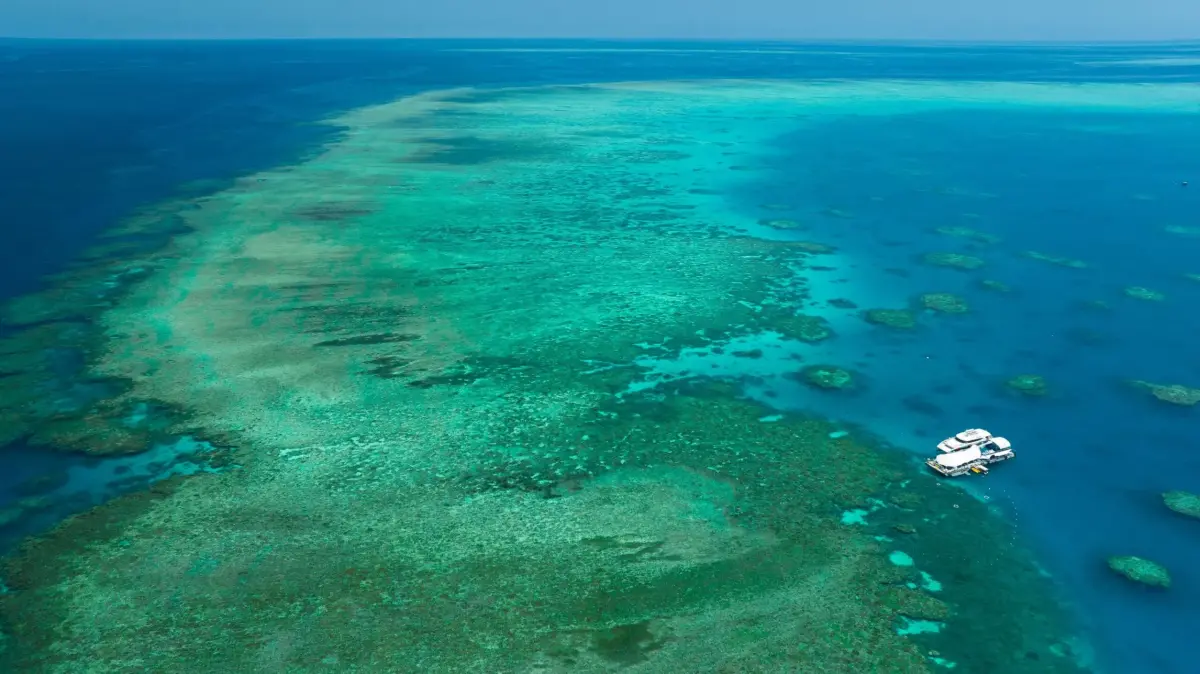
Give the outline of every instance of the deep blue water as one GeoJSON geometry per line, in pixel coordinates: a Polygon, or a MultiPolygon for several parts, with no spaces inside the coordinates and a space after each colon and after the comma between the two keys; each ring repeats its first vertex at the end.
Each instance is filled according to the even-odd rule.
{"type": "Polygon", "coordinates": [[[0,201],[4,206],[5,245],[0,251],[0,295],[28,291],[36,278],[60,266],[93,235],[131,208],[178,192],[182,183],[222,179],[296,158],[333,132],[314,123],[331,113],[415,91],[449,86],[714,77],[1029,79],[1155,80],[1194,79],[1200,67],[1078,66],[1078,62],[1192,54],[1191,46],[1002,49],[829,45],[762,45],[670,43],[445,42],[57,42],[0,40],[0,201]],[[463,50],[477,47],[689,49],[694,51],[668,55],[656,51],[596,52],[490,52],[486,56],[463,50]],[[741,54],[747,47],[768,51],[741,54]]]}
{"type": "Polygon", "coordinates": [[[38,277],[59,267],[97,232],[135,206],[178,193],[182,185],[203,180],[221,180],[300,157],[334,131],[313,123],[335,112],[419,90],[463,86],[714,77],[999,79],[1004,80],[1194,80],[1200,67],[1095,66],[1092,62],[1189,55],[1197,51],[1190,46],[1152,47],[996,48],[705,43],[446,41],[376,42],[371,41],[191,43],[187,42],[63,42],[0,40],[0,193],[7,244],[0,248],[0,296],[29,291],[38,277]],[[493,52],[484,55],[462,50],[481,47],[635,49],[647,51],[493,52]],[[693,49],[668,56],[653,49],[693,49]]]}
{"type": "Polygon", "coordinates": [[[871,330],[854,332],[818,350],[827,361],[858,367],[868,381],[862,396],[846,401],[819,401],[809,392],[777,382],[772,404],[812,410],[877,429],[924,456],[953,429],[982,426],[1015,440],[1021,469],[1001,466],[977,486],[1012,517],[1094,629],[1112,637],[1100,654],[1117,671],[1186,673],[1195,671],[1193,640],[1200,631],[1200,542],[1197,525],[1163,508],[1160,493],[1174,489],[1200,492],[1200,456],[1195,446],[1196,411],[1157,403],[1125,384],[1129,379],[1199,384],[1200,284],[1182,276],[1200,267],[1200,239],[1167,235],[1164,225],[1200,223],[1200,192],[1179,182],[1200,178],[1200,117],[1050,112],[921,113],[889,118],[858,117],[815,126],[779,140],[774,183],[759,184],[742,196],[745,210],[764,203],[803,203],[812,209],[834,208],[854,214],[852,219],[799,218],[816,224],[799,236],[837,244],[850,268],[829,274],[864,280],[834,291],[864,307],[900,307],[917,293],[949,291],[963,296],[974,306],[971,315],[929,320],[944,326],[909,336],[871,330]],[[1102,561],[1119,553],[1156,559],[1174,571],[1170,593],[1146,593],[1111,574],[1102,561]],[[914,262],[922,252],[967,251],[988,262],[981,273],[924,267],[914,262]],[[1052,396],[1034,401],[1006,393],[999,383],[1024,371],[1041,374],[1051,382],[1052,396]],[[929,231],[943,225],[965,225],[1003,237],[999,243],[979,247],[929,231]],[[1030,249],[1081,259],[1089,269],[1067,269],[1020,256],[1030,249]],[[1162,304],[1126,298],[1121,290],[1133,285],[1155,288],[1168,296],[1162,304]],[[1002,280],[1014,290],[1003,295],[977,286],[980,277],[1002,280]],[[1110,312],[1082,305],[1096,298],[1110,303],[1110,312]],[[906,279],[880,271],[889,267],[906,269],[906,279]]]}
{"type": "MultiPolygon", "coordinates": [[[[862,363],[873,405],[829,406],[830,415],[893,429],[907,442],[933,442],[958,427],[981,424],[1019,440],[1023,470],[996,470],[983,488],[1010,512],[1096,626],[1113,639],[1120,671],[1188,674],[1197,671],[1188,639],[1200,630],[1200,541],[1194,524],[1164,512],[1157,495],[1164,489],[1200,490],[1200,459],[1193,436],[1196,415],[1154,404],[1119,384],[1125,378],[1199,384],[1200,284],[1181,278],[1183,272],[1200,273],[1200,241],[1164,235],[1162,225],[1200,226],[1200,118],[1034,113],[1016,115],[979,112],[846,119],[781,138],[772,182],[745,196],[745,207],[798,200],[795,190],[804,183],[804,200],[855,213],[852,225],[833,221],[821,226],[865,281],[845,295],[865,306],[899,302],[908,293],[947,289],[965,295],[977,310],[951,330],[930,331],[913,338],[866,333],[839,340],[829,354],[862,363]],[[1005,241],[977,252],[989,262],[985,275],[1014,285],[1013,295],[986,294],[961,272],[916,267],[912,259],[923,252],[963,248],[928,229],[944,224],[965,224],[1003,236],[1005,241]],[[1103,569],[1108,554],[1144,554],[1177,571],[1170,593],[1140,593],[1103,569]],[[1056,391],[1051,400],[1027,401],[1006,397],[993,386],[997,377],[1027,371],[1047,375],[1056,391]],[[1086,260],[1089,270],[1063,269],[1020,258],[1028,248],[1086,260]],[[1125,285],[1144,285],[1168,294],[1166,305],[1142,304],[1119,295],[1125,285]],[[1107,299],[1115,310],[1101,313],[1078,306],[1089,299],[1107,299]],[[923,175],[900,174],[901,160],[920,164],[923,175]],[[912,269],[902,281],[880,270],[890,266],[912,269]],[[938,188],[960,189],[963,196],[949,197],[938,188]]],[[[342,110],[433,88],[614,80],[729,77],[977,79],[1079,81],[1197,81],[1200,67],[1104,63],[1196,55],[1196,45],[1053,48],[519,42],[75,43],[0,41],[0,299],[37,288],[40,276],[60,269],[99,232],[142,203],[214,189],[242,173],[303,158],[336,130],[315,123],[342,110]],[[459,48],[498,47],[626,49],[622,51],[548,51],[473,53],[459,48]]],[[[0,452],[0,491],[37,472],[64,466],[99,493],[110,481],[149,477],[145,464],[112,473],[114,465],[8,448],[0,452]]],[[[782,387],[781,405],[813,406],[814,402],[782,387]]]]}

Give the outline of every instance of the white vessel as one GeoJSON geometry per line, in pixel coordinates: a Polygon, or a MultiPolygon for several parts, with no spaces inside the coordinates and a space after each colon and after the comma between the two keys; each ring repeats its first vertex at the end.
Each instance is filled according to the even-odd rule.
{"type": "Polygon", "coordinates": [[[936,446],[942,454],[926,461],[927,465],[944,476],[951,477],[962,475],[967,473],[986,474],[989,470],[986,465],[1014,458],[1014,454],[1009,441],[1002,437],[995,437],[984,429],[969,429],[942,441],[936,446]]]}

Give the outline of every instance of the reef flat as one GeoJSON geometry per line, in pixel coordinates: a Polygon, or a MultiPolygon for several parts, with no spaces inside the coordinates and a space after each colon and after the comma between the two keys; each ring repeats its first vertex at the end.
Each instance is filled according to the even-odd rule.
{"type": "MultiPolygon", "coordinates": [[[[971,672],[1072,672],[1071,630],[1050,583],[984,505],[911,470],[901,455],[819,419],[782,415],[740,398],[737,386],[690,374],[646,388],[637,358],[774,331],[784,340],[813,342],[803,288],[812,250],[752,234],[759,218],[734,211],[722,199],[775,134],[795,123],[795,112],[903,111],[962,105],[1115,104],[1112,87],[863,84],[823,85],[718,81],[432,93],[348,114],[341,140],[303,163],[247,177],[237,185],[138,224],[185,229],[152,256],[86,266],[46,295],[22,302],[30,330],[77,321],[90,326],[77,335],[89,378],[115,384],[83,405],[92,451],[115,451],[104,440],[133,406],[151,403],[165,410],[162,433],[192,433],[228,449],[237,470],[166,482],[78,517],[28,545],[7,564],[1,608],[14,643],[7,656],[22,671],[64,672],[86,660],[97,672],[124,668],[190,673],[202,662],[229,671],[316,671],[331,667],[402,671],[662,671],[924,672],[955,665],[971,672]],[[63,292],[132,269],[110,296],[63,292]]],[[[75,412],[38,415],[22,408],[12,413],[31,427],[75,412]]],[[[20,370],[27,354],[14,341],[9,360],[20,370]]],[[[1165,109],[1195,104],[1166,95],[1165,109]]]]}

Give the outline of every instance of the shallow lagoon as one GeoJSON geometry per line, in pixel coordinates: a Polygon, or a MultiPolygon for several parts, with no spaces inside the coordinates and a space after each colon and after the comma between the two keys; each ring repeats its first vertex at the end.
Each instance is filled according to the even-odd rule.
{"type": "MultiPolygon", "coordinates": [[[[1176,671],[1197,598],[1187,520],[1167,517],[1155,495],[1169,488],[1198,489],[1182,449],[1172,475],[1140,460],[1185,436],[1188,411],[1165,407],[1121,383],[1129,378],[1194,384],[1199,374],[1185,326],[1199,286],[1185,277],[1189,241],[1163,229],[1188,220],[1194,191],[1178,187],[1198,140],[1189,92],[1166,88],[913,84],[657,83],[419,99],[350,114],[346,140],[291,170],[266,171],[207,198],[183,215],[196,230],[138,286],[93,320],[109,335],[96,369],[135,382],[134,395],[194,407],[190,422],[236,448],[244,477],[198,478],[148,505],[111,514],[123,531],[169,531],[181,537],[136,548],[152,566],[127,566],[119,549],[95,548],[120,574],[178,568],[145,586],[143,599],[174,586],[218,593],[206,611],[236,605],[239,579],[266,564],[272,574],[300,572],[287,559],[336,560],[352,575],[375,553],[380,574],[352,580],[411,593],[404,568],[434,563],[397,554],[396,545],[429,546],[408,521],[371,523],[389,533],[376,551],[351,543],[332,550],[313,525],[348,530],[379,493],[397,491],[436,530],[478,537],[485,553],[510,549],[498,532],[520,530],[566,561],[571,540],[594,541],[577,563],[652,575],[709,568],[708,583],[733,590],[719,566],[732,560],[753,589],[736,591],[754,621],[770,615],[783,629],[747,632],[745,644],[784,654],[790,626],[820,649],[819,630],[771,603],[803,590],[808,559],[777,549],[779,564],[756,567],[755,554],[798,534],[782,517],[811,516],[833,559],[864,559],[866,579],[906,559],[922,575],[886,577],[901,587],[935,577],[961,619],[987,575],[954,577],[964,551],[1024,559],[1028,545],[1095,636],[1118,634],[1114,668],[1176,671]],[[701,433],[704,417],[682,411],[664,377],[689,381],[730,377],[763,405],[750,418],[775,429],[781,412],[820,413],[840,425],[790,428],[830,440],[883,440],[913,457],[959,426],[982,424],[1015,440],[1021,460],[969,485],[995,512],[996,523],[955,520],[959,535],[924,535],[932,548],[895,550],[888,517],[937,518],[948,514],[884,505],[871,490],[936,489],[913,465],[908,480],[859,484],[848,474],[825,506],[788,504],[786,471],[840,458],[815,439],[765,448],[732,407],[728,424],[701,433]],[[881,332],[849,308],[904,307],[916,293],[947,291],[963,295],[973,310],[963,316],[921,315],[913,334],[881,332]],[[1108,554],[1145,554],[1178,572],[1168,594],[1143,593],[1103,569],[1108,554]],[[813,362],[852,368],[862,385],[847,393],[809,390],[786,376],[813,362]],[[1033,401],[1008,394],[1002,381],[1025,371],[1046,375],[1052,395],[1033,401]],[[798,308],[827,320],[834,337],[804,343],[786,312],[798,308]],[[986,262],[973,273],[921,265],[921,254],[965,251],[986,262]],[[215,548],[184,535],[207,507],[232,516],[216,522],[215,548]],[[628,437],[671,431],[697,436],[680,445],[629,445],[628,437]],[[1063,268],[1021,256],[1027,249],[1084,260],[1085,269],[1063,268]],[[246,536],[285,537],[282,562],[246,542],[246,536]],[[971,227],[1000,239],[986,244],[932,231],[947,226],[971,227]],[[1160,290],[1167,301],[1147,304],[1121,294],[1131,284],[1160,290]],[[816,241],[836,248],[824,254],[762,241],[816,241]],[[836,529],[859,505],[869,528],[836,529]],[[622,422],[622,404],[636,405],[643,421],[622,422]],[[980,278],[1001,280],[1011,293],[978,288],[980,278]],[[746,481],[757,470],[766,489],[756,494],[746,481]],[[763,572],[786,579],[763,591],[763,572]],[[564,437],[580,421],[598,430],[564,437]]],[[[752,661],[732,643],[698,637],[738,618],[710,613],[690,623],[650,596],[621,618],[597,605],[601,632],[554,638],[513,649],[546,666],[681,666],[714,647],[738,667],[786,668],[786,664],[752,661]]],[[[290,644],[305,619],[251,635],[254,656],[293,663],[386,661],[390,655],[326,643],[290,644]]],[[[1090,654],[1082,643],[1062,633],[1026,652],[960,660],[959,671],[1049,671],[1090,654]]],[[[945,667],[950,650],[926,626],[946,617],[909,606],[893,632],[926,651],[925,666],[945,667]]],[[[289,598],[352,617],[329,628],[391,624],[384,603],[321,607],[340,590],[326,585],[289,598]]],[[[86,596],[67,605],[43,602],[68,631],[92,614],[86,596]]],[[[549,616],[535,610],[525,618],[487,613],[539,633],[549,616]]],[[[49,571],[29,581],[27,592],[63,582],[49,571]]],[[[496,600],[486,589],[446,588],[480,601],[496,600]]],[[[436,667],[455,662],[446,651],[420,654],[436,667]]],[[[447,606],[409,598],[445,619],[447,606]]],[[[127,602],[99,585],[97,601],[127,602]]],[[[523,601],[540,593],[532,584],[515,592],[523,601]]],[[[480,639],[497,624],[471,623],[480,639]]]]}

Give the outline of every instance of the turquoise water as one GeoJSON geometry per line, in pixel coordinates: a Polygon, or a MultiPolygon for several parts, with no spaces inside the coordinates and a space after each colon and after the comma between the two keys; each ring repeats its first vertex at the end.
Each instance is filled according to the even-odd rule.
{"type": "MultiPolygon", "coordinates": [[[[1200,125],[1193,116],[1161,117],[1054,112],[917,114],[899,118],[847,120],[782,137],[767,180],[745,187],[741,207],[796,201],[799,219],[814,224],[802,234],[840,247],[812,297],[812,309],[828,318],[840,335],[826,346],[797,350],[806,361],[851,363],[868,382],[853,396],[832,399],[778,375],[793,362],[787,348],[758,362],[728,361],[729,370],[764,378],[750,390],[782,409],[812,410],[862,426],[924,458],[950,428],[982,426],[1015,440],[1020,460],[968,485],[1018,524],[1019,531],[1038,541],[1048,568],[1087,604],[1087,619],[1114,639],[1132,671],[1188,671],[1189,664],[1168,655],[1181,652],[1199,623],[1194,582],[1181,575],[1169,596],[1150,596],[1112,576],[1099,560],[1124,548],[1184,571],[1200,560],[1195,524],[1162,509],[1161,491],[1200,488],[1200,462],[1186,440],[1197,419],[1191,410],[1162,405],[1130,392],[1125,379],[1178,380],[1200,377],[1200,358],[1191,338],[1200,286],[1183,275],[1196,265],[1196,240],[1163,233],[1169,223],[1194,222],[1200,201],[1196,190],[1178,185],[1194,168],[1200,125]],[[903,306],[912,294],[936,289],[962,294],[977,311],[914,334],[883,335],[858,321],[855,310],[828,306],[829,299],[849,299],[860,307],[903,306]],[[983,273],[913,266],[912,260],[931,250],[966,250],[987,260],[983,273]],[[1053,381],[1050,398],[1031,400],[1005,394],[998,381],[1027,370],[1053,381]],[[979,229],[1003,238],[997,245],[972,245],[932,232],[933,227],[961,221],[964,212],[979,229]],[[1066,269],[1019,256],[1026,249],[1049,251],[1088,261],[1089,270],[1066,269]],[[1170,297],[1162,306],[1121,296],[1125,286],[1152,286],[1170,297]],[[998,293],[978,286],[980,276],[1005,280],[1012,293],[998,293]],[[851,221],[819,216],[826,208],[852,212],[851,221]],[[1111,311],[1086,305],[1093,298],[1112,302],[1111,311]]],[[[740,347],[772,353],[771,344],[747,342],[740,347]]],[[[758,208],[765,217],[794,216],[758,208]]],[[[699,371],[695,358],[680,365],[699,371]]]]}
{"type": "MultiPolygon", "coordinates": [[[[771,330],[746,329],[684,348],[643,342],[629,362],[589,362],[587,371],[638,371],[627,392],[653,392],[665,381],[721,378],[761,405],[765,424],[788,412],[826,417],[838,428],[895,449],[916,476],[938,439],[976,425],[1011,438],[1020,458],[981,478],[962,478],[968,492],[1010,525],[1011,540],[987,545],[1033,548],[1037,562],[1066,596],[1100,667],[1116,672],[1191,672],[1190,638],[1200,626],[1199,523],[1166,510],[1159,494],[1170,489],[1200,492],[1200,461],[1189,448],[1196,409],[1159,402],[1129,380],[1200,387],[1196,326],[1200,188],[1200,102],[1164,89],[1118,87],[1194,81],[1197,67],[1170,61],[1191,47],[1016,48],[532,43],[353,43],[257,45],[70,45],[7,42],[5,128],[5,211],[4,286],[11,296],[30,291],[135,207],[175,198],[268,205],[312,195],[352,215],[307,216],[354,220],[357,210],[421,218],[473,217],[496,229],[533,213],[572,228],[544,245],[585,232],[591,245],[609,245],[608,216],[623,213],[701,238],[700,222],[766,241],[817,241],[834,249],[811,257],[777,296],[791,301],[804,286],[803,311],[826,319],[835,337],[811,344],[771,330]],[[436,169],[411,196],[378,196],[355,163],[334,163],[330,175],[272,193],[273,167],[309,161],[340,131],[316,123],[340,113],[422,91],[602,82],[730,79],[819,80],[855,93],[823,107],[820,95],[745,84],[729,95],[681,101],[677,84],[613,90],[483,94],[433,120],[438,133],[472,132],[424,159],[436,169]],[[862,320],[862,309],[906,307],[927,292],[954,292],[972,307],[962,316],[917,311],[917,329],[891,332],[862,320]],[[1172,571],[1169,591],[1144,589],[1112,573],[1103,562],[1111,555],[1143,555],[1172,571]],[[854,372],[856,388],[832,393],[806,386],[794,375],[801,366],[827,362],[854,372]],[[948,104],[968,81],[1053,83],[1046,89],[1001,89],[985,101],[948,104]],[[921,257],[932,252],[964,252],[984,262],[974,272],[930,266],[921,257]],[[904,105],[883,106],[891,86],[853,88],[867,79],[923,82],[904,105]],[[1045,376],[1048,395],[1028,398],[1005,388],[1004,381],[1021,373],[1045,376]],[[437,198],[447,166],[470,175],[451,201],[437,198]],[[580,141],[582,174],[557,152],[580,137],[617,139],[580,141]],[[1028,251],[1082,261],[1080,269],[1029,258],[1028,251]],[[995,238],[985,241],[935,230],[962,226],[995,238]],[[1131,286],[1162,293],[1161,302],[1129,297],[1131,286]],[[264,175],[265,188],[241,188],[241,175],[264,175]],[[477,185],[490,179],[514,191],[479,192],[477,185]],[[84,62],[108,78],[73,75],[84,62]],[[615,179],[633,186],[607,203],[615,179]],[[982,279],[1001,281],[1007,293],[979,285],[982,279]],[[793,219],[793,229],[762,223],[793,219]]],[[[261,372],[280,367],[267,352],[281,341],[244,353],[225,342],[172,342],[194,315],[161,310],[146,293],[97,314],[71,309],[80,326],[104,326],[106,344],[125,344],[130,317],[161,321],[157,339],[180,353],[203,352],[207,374],[177,385],[196,401],[199,437],[277,453],[289,462],[344,432],[359,447],[359,429],[339,419],[313,436],[275,391],[257,396],[261,372]],[[236,380],[247,391],[240,407],[264,411],[250,424],[209,392],[236,380]],[[258,427],[287,438],[273,446],[258,427]]],[[[214,474],[202,447],[165,421],[142,455],[79,459],[23,432],[1,455],[10,505],[35,493],[47,497],[4,525],[6,541],[41,532],[66,514],[174,474],[214,474]],[[56,476],[31,492],[25,479],[56,476]]],[[[526,292],[481,281],[477,293],[496,327],[467,335],[520,363],[519,326],[546,320],[567,288],[593,292],[599,303],[623,281],[703,306],[701,275],[719,285],[722,271],[689,260],[734,264],[706,250],[651,260],[693,269],[658,289],[629,247],[609,261],[614,279],[596,274],[591,257],[524,279],[526,292]]],[[[440,239],[428,230],[418,246],[383,220],[360,231],[351,226],[327,239],[377,252],[348,258],[370,270],[384,251],[409,250],[417,268],[481,261],[508,239],[440,239]]],[[[632,489],[649,512],[638,485],[668,482],[696,500],[681,520],[717,522],[734,493],[669,472],[597,481],[595,489],[632,489]]],[[[84,409],[99,389],[73,365],[53,368],[36,391],[5,389],[6,399],[84,409]]],[[[914,582],[930,595],[988,581],[960,578],[952,561],[917,556],[914,582]]],[[[281,379],[315,399],[388,400],[387,380],[348,394],[335,386],[304,388],[326,370],[281,379]]],[[[255,208],[232,206],[226,214],[192,222],[210,258],[223,223],[253,222],[255,208]]],[[[228,283],[275,283],[274,271],[305,267],[287,257],[269,269],[219,268],[228,283]]],[[[144,395],[174,396],[177,372],[164,368],[133,376],[144,395]]],[[[933,639],[943,622],[906,617],[900,635],[933,639]]],[[[146,250],[188,230],[158,228],[132,236],[146,250]]],[[[565,336],[588,330],[583,320],[546,323],[565,336]]],[[[300,242],[264,238],[303,262],[300,242]]],[[[440,296],[450,316],[475,296],[440,296]]],[[[227,236],[239,245],[261,234],[254,224],[227,236]]],[[[439,475],[468,457],[437,453],[439,475]]],[[[883,551],[894,566],[914,564],[907,551],[883,551]]],[[[89,327],[71,349],[102,341],[89,327]]],[[[680,309],[635,313],[648,323],[680,309]]],[[[651,468],[676,461],[633,454],[651,468]]],[[[355,118],[343,124],[373,132],[373,121],[355,118]]],[[[585,500],[580,518],[608,510],[585,500]]],[[[869,506],[849,522],[882,518],[869,506]]],[[[458,369],[437,382],[471,382],[458,369]]],[[[489,535],[515,523],[478,524],[489,535]]],[[[645,646],[651,637],[615,632],[645,646]]],[[[252,343],[253,330],[229,342],[252,343]]],[[[595,355],[575,345],[579,362],[595,355]]]]}

